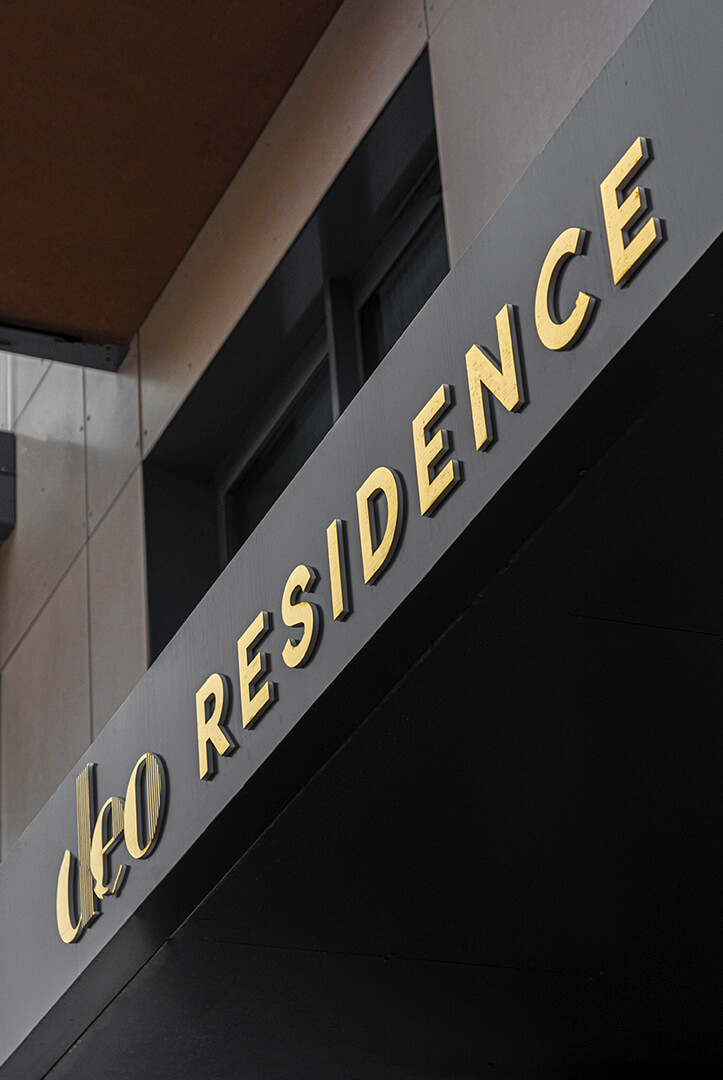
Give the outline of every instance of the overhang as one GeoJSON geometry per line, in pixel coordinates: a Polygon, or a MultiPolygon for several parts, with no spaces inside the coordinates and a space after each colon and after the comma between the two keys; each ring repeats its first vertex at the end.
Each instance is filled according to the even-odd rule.
{"type": "Polygon", "coordinates": [[[88,0],[36,0],[30,4],[13,1],[3,7],[4,90],[0,104],[0,131],[5,152],[3,196],[0,202],[0,348],[108,368],[117,367],[123,352],[258,137],[339,6],[340,0],[218,0],[180,4],[167,0],[145,5],[129,0],[101,6],[88,0]]]}

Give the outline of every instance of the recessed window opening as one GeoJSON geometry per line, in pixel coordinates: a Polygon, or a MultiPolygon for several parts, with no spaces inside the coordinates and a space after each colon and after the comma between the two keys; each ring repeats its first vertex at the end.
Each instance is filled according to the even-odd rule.
{"type": "Polygon", "coordinates": [[[225,493],[223,508],[226,532],[226,559],[230,560],[273,504],[332,426],[332,402],[328,358],[323,356],[299,393],[268,431],[264,432],[258,444],[250,449],[248,460],[241,465],[237,477],[225,493]]]}
{"type": "Polygon", "coordinates": [[[358,324],[359,346],[363,361],[364,378],[368,378],[398,339],[448,272],[449,265],[439,166],[435,148],[434,156],[394,214],[394,226],[355,281],[355,298],[358,324]]]}
{"type": "MultiPolygon", "coordinates": [[[[313,215],[220,350],[144,462],[148,599],[151,659],[155,658],[285,489],[339,416],[414,318],[449,269],[429,67],[426,54],[420,58],[337,178],[313,215]]],[[[383,536],[383,520],[374,531],[383,536]]]]}

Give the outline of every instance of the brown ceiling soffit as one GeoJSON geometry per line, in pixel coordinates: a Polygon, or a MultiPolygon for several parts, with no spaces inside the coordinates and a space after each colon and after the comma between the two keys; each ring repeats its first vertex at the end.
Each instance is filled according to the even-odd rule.
{"type": "Polygon", "coordinates": [[[95,347],[93,366],[116,367],[129,342],[242,163],[342,1],[337,0],[206,0],[199,2],[117,0],[111,6],[91,0],[9,0],[3,7],[3,93],[0,99],[0,132],[6,149],[0,217],[0,348],[67,359],[79,355],[79,342],[95,347]]]}

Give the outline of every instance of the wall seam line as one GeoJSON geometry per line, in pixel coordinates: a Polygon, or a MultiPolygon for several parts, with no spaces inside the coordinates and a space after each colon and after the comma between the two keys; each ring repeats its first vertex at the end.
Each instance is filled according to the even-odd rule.
{"type": "Polygon", "coordinates": [[[144,605],[145,657],[146,671],[150,666],[151,662],[150,645],[150,617],[148,599],[148,571],[145,517],[145,481],[144,472],[145,450],[143,419],[142,388],[142,365],[141,328],[136,333],[137,369],[138,408],[139,442],[139,464],[141,488],[141,533],[143,552],[143,583],[144,605]]]}
{"type": "MultiPolygon", "coordinates": [[[[55,362],[50,361],[47,367],[41,376],[24,405],[10,426],[10,429],[15,433],[17,424],[30,404],[55,362]]],[[[44,359],[42,358],[30,357],[29,359],[44,359]]],[[[21,354],[15,354],[19,356],[21,354]]]]}
{"type": "Polygon", "coordinates": [[[100,526],[102,525],[132,479],[136,471],[140,466],[140,462],[136,462],[128,475],[120,485],[115,495],[104,511],[102,515],[94,525],[88,536],[88,541],[95,536],[100,526]]]}
{"type": "Polygon", "coordinates": [[[70,562],[29,623],[14,645],[0,665],[0,671],[4,670],[7,665],[25,639],[56,593],[58,589],[65,579],[86,547],[84,542],[73,556],[70,562]]]}
{"type": "MultiPolygon", "coordinates": [[[[0,671],[4,668],[50,601],[81,553],[90,544],[87,539],[74,554],[70,562],[24,630],[5,658],[0,664],[0,671]]],[[[136,470],[141,466],[137,463],[130,474],[120,487],[116,495],[98,522],[94,527],[91,536],[95,535],[99,527],[104,521],[132,480],[136,470]]]]}
{"type": "Polygon", "coordinates": [[[143,422],[142,383],[141,331],[140,327],[136,333],[137,371],[138,422],[139,440],[139,456],[141,465],[145,458],[145,444],[143,422]]]}
{"type": "Polygon", "coordinates": [[[86,384],[86,369],[82,371],[82,395],[83,417],[84,447],[85,512],[85,522],[86,540],[84,545],[86,557],[86,606],[87,628],[88,692],[89,718],[89,745],[93,740],[93,692],[92,669],[91,626],[91,593],[89,541],[90,537],[89,518],[88,448],[88,435],[87,428],[88,422],[86,384]]]}

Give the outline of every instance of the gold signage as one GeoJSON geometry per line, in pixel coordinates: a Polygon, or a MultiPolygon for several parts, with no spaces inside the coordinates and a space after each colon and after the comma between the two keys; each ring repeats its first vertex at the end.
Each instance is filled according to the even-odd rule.
{"type": "Polygon", "coordinates": [[[514,308],[508,303],[497,313],[496,322],[500,362],[499,367],[487,353],[476,345],[472,345],[465,357],[468,381],[469,396],[473,422],[476,449],[480,450],[489,447],[493,440],[485,398],[485,391],[492,393],[508,412],[518,411],[524,403],[517,358],[519,354],[516,339],[514,308]]]}
{"type": "MultiPolygon", "coordinates": [[[[638,137],[600,184],[602,210],[614,283],[622,286],[663,238],[660,221],[651,217],[633,233],[647,205],[645,191],[637,187],[619,202],[620,189],[634,177],[650,156],[646,140],[638,137]]],[[[506,303],[496,315],[498,360],[476,343],[465,354],[468,398],[477,451],[487,451],[494,441],[489,394],[510,413],[517,413],[525,403],[516,328],[517,320],[514,306],[506,303]]],[[[586,332],[596,301],[591,294],[579,290],[571,311],[559,312],[556,285],[567,261],[582,256],[590,232],[576,225],[563,231],[552,241],[540,268],[534,298],[535,325],[541,343],[552,352],[574,348],[586,332]]],[[[401,534],[404,510],[400,479],[391,468],[381,465],[366,478],[356,492],[358,538],[364,585],[374,585],[391,563],[401,534]]],[[[454,398],[454,387],[442,383],[412,420],[412,437],[420,515],[431,516],[463,479],[461,463],[450,455],[453,433],[438,425],[454,398]]],[[[252,651],[271,628],[271,612],[261,611],[238,641],[241,712],[244,729],[254,723],[275,700],[275,683],[259,681],[269,667],[266,655],[252,651]]],[[[289,668],[311,661],[316,646],[319,615],[314,604],[299,598],[312,591],[318,580],[316,572],[301,564],[290,574],[280,598],[284,625],[304,627],[301,638],[295,644],[290,638],[283,647],[282,658],[289,668]]],[[[213,776],[213,750],[224,756],[235,748],[230,734],[222,729],[228,695],[221,687],[226,676],[214,673],[197,692],[197,729],[201,780],[213,776]],[[210,703],[214,703],[209,718],[206,714],[210,703]]],[[[347,522],[335,518],[326,530],[331,607],[334,621],[346,618],[352,611],[344,550],[347,522]]]]}
{"type": "Polygon", "coordinates": [[[334,620],[344,620],[350,611],[348,596],[348,588],[345,551],[344,522],[336,518],[329,526],[327,530],[327,542],[329,571],[332,606],[332,612],[334,620]]]}
{"type": "MultiPolygon", "coordinates": [[[[119,894],[126,871],[124,863],[113,864],[112,854],[124,839],[128,856],[135,861],[149,856],[157,840],[163,820],[166,782],[161,759],[146,753],[133,768],[125,797],[110,796],[95,816],[91,764],[86,766],[76,780],[78,858],[65,850],[57,880],[57,926],[63,942],[74,942],[99,913],[96,901],[119,894]]],[[[600,184],[602,210],[614,285],[623,285],[663,238],[659,219],[650,218],[633,231],[648,206],[644,191],[638,186],[620,200],[621,190],[650,158],[647,140],[638,137],[600,184]]],[[[517,413],[525,403],[515,307],[508,303],[496,315],[498,361],[486,348],[473,343],[465,355],[468,400],[477,451],[488,451],[495,441],[490,395],[509,413],[517,413]]],[[[374,586],[391,565],[401,536],[405,508],[400,476],[382,463],[365,478],[356,491],[357,518],[356,527],[364,586],[374,586]]],[[[453,434],[439,424],[455,398],[455,387],[442,383],[410,421],[420,516],[432,516],[463,480],[462,463],[451,455],[453,434]]],[[[573,348],[586,332],[595,304],[594,297],[580,289],[570,312],[559,311],[556,286],[564,266],[570,259],[583,256],[588,230],[574,225],[553,239],[541,265],[533,300],[536,331],[543,346],[553,352],[573,348]]],[[[314,568],[302,563],[292,569],[280,593],[281,620],[292,631],[280,653],[285,666],[293,670],[312,662],[319,641],[320,609],[311,598],[321,577],[314,568]]],[[[271,660],[260,648],[272,625],[273,612],[262,609],[237,639],[239,700],[243,730],[252,729],[277,699],[277,685],[267,678],[271,660]]],[[[200,780],[212,780],[219,758],[233,754],[237,744],[227,725],[232,680],[226,674],[211,672],[195,695],[196,733],[200,780]]],[[[354,613],[345,554],[350,525],[337,517],[326,530],[331,608],[334,622],[354,613]]]]}
{"type": "Polygon", "coordinates": [[[619,203],[618,197],[621,187],[632,179],[649,159],[649,147],[646,139],[638,137],[600,185],[602,205],[605,222],[612,275],[614,285],[624,284],[644,259],[648,257],[663,239],[661,223],[656,217],[649,218],[636,234],[630,236],[630,230],[647,208],[647,197],[644,189],[636,187],[619,203]]]}
{"type": "Polygon", "coordinates": [[[303,626],[303,632],[300,640],[296,644],[289,638],[282,650],[282,658],[288,667],[297,667],[306,664],[313,654],[319,628],[319,614],[315,605],[298,599],[299,595],[312,589],[318,577],[316,571],[303,564],[293,570],[287,581],[282,597],[281,606],[283,623],[288,627],[303,626]]]}
{"type": "Polygon", "coordinates": [[[229,690],[229,679],[214,672],[204,683],[196,694],[196,710],[200,779],[210,779],[213,774],[215,764],[211,749],[211,744],[221,756],[230,753],[236,745],[232,735],[222,726],[225,721],[230,697],[229,690]]]}
{"type": "Polygon", "coordinates": [[[439,429],[431,438],[427,439],[427,429],[434,422],[438,420],[452,403],[452,390],[447,384],[442,384],[412,422],[412,430],[420,507],[420,513],[424,516],[433,512],[441,501],[446,497],[461,478],[459,462],[454,458],[449,461],[433,475],[429,475],[431,468],[450,449],[450,437],[447,429],[439,429]]]}
{"type": "Polygon", "coordinates": [[[263,674],[267,671],[268,663],[265,653],[257,652],[250,655],[252,649],[264,638],[271,628],[271,614],[266,611],[261,611],[237,641],[242,722],[244,728],[251,726],[275,700],[275,684],[268,681],[256,685],[263,674]]]}
{"type": "Polygon", "coordinates": [[[364,584],[371,584],[376,581],[394,554],[400,533],[402,521],[400,513],[401,501],[401,490],[399,480],[392,469],[381,465],[371,473],[357,491],[356,495],[364,584]],[[383,495],[386,508],[386,522],[381,537],[377,535],[380,530],[378,517],[379,495],[383,495]]]}
{"type": "Polygon", "coordinates": [[[565,318],[559,321],[553,317],[550,308],[554,300],[555,285],[564,263],[572,256],[582,254],[586,235],[585,230],[571,227],[558,236],[549,249],[540,272],[535,297],[534,313],[538,335],[543,345],[551,351],[569,349],[579,340],[587,326],[594,307],[594,298],[582,291],[578,292],[572,312],[565,318]]]}
{"type": "Polygon", "coordinates": [[[96,900],[119,894],[127,867],[122,864],[111,867],[111,853],[124,837],[128,855],[135,860],[147,857],[153,849],[160,833],[165,808],[166,782],[162,760],[156,754],[146,753],[141,757],[132,770],[124,799],[114,795],[107,798],[96,818],[94,811],[93,764],[87,764],[76,779],[76,805],[78,848],[77,859],[68,849],[64,853],[57,881],[56,904],[57,925],[61,939],[68,944],[77,941],[85,929],[100,913],[96,900]]]}

